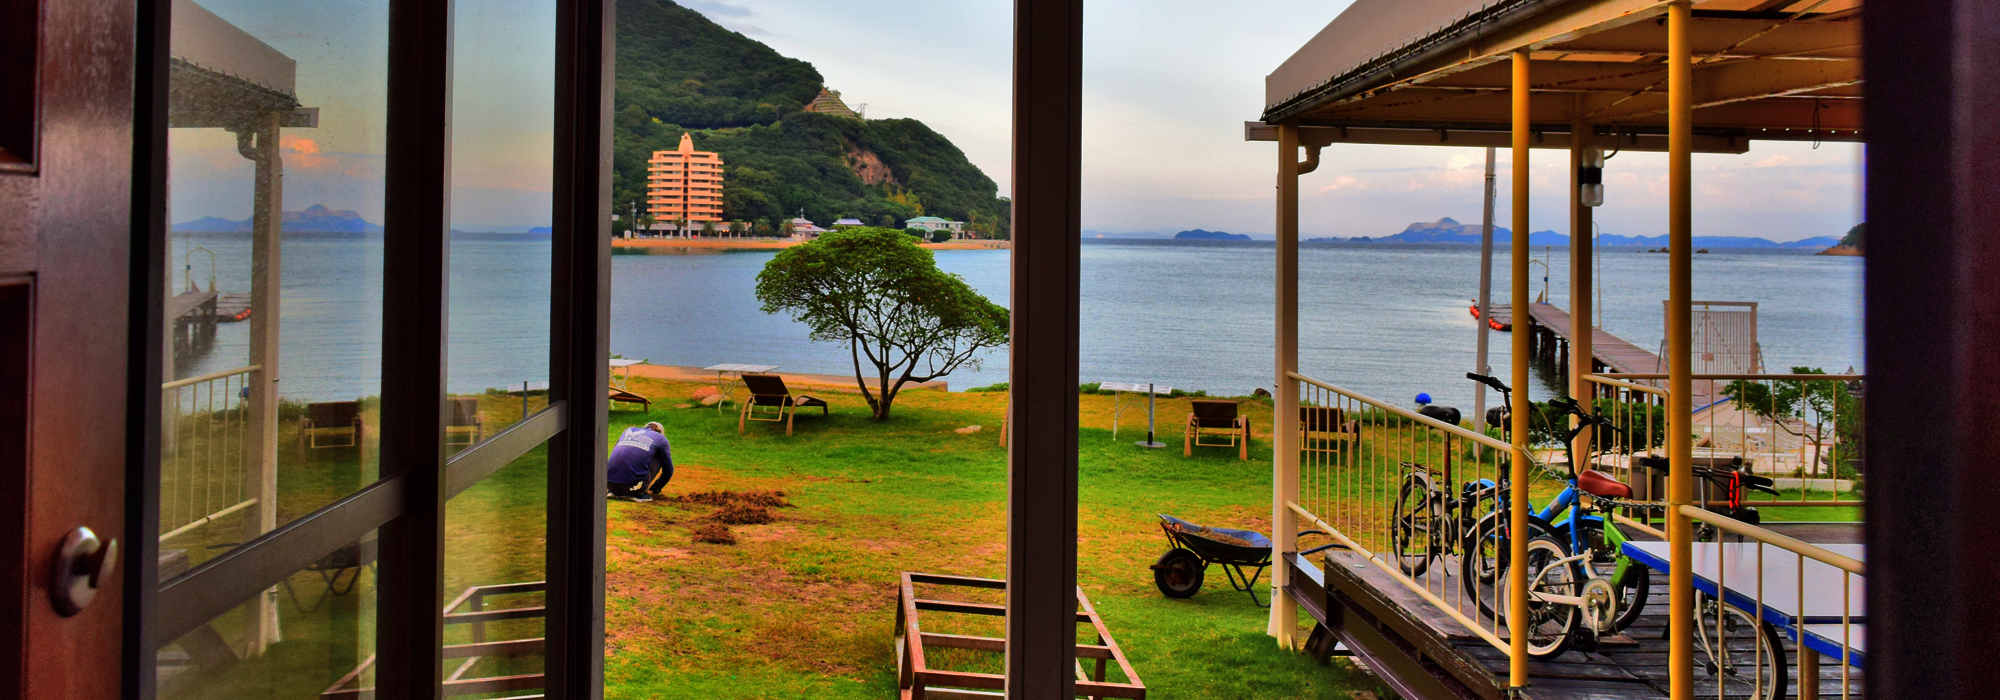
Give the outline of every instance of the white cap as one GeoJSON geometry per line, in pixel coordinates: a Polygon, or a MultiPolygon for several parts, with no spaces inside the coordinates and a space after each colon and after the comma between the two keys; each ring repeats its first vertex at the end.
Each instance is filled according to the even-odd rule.
{"type": "Polygon", "coordinates": [[[663,426],[657,422],[649,422],[644,425],[645,428],[658,433],[664,433],[663,426]]]}

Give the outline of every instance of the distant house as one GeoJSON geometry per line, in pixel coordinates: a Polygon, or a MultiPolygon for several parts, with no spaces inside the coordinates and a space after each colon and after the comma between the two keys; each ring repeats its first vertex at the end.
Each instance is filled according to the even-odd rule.
{"type": "Polygon", "coordinates": [[[788,222],[787,228],[793,237],[815,237],[820,234],[828,232],[827,230],[819,227],[809,220],[804,218],[796,218],[788,222]]]}
{"type": "Polygon", "coordinates": [[[851,227],[860,227],[865,225],[862,221],[852,218],[843,218],[833,222],[832,227],[836,230],[851,227]]]}
{"type": "Polygon", "coordinates": [[[906,220],[905,228],[918,228],[935,231],[949,231],[955,234],[962,232],[964,222],[952,221],[934,216],[925,216],[906,220]]]}

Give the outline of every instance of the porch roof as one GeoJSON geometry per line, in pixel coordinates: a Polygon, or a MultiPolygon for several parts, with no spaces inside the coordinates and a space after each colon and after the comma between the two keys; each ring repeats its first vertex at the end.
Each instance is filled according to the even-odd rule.
{"type": "MultiPolygon", "coordinates": [[[[1266,104],[1259,121],[1245,125],[1249,141],[1276,138],[1269,125],[1296,120],[1306,144],[1344,142],[1505,146],[1510,125],[1510,54],[1517,49],[1530,51],[1533,113],[1539,146],[1566,147],[1573,123],[1588,123],[1596,133],[1623,135],[1619,145],[1635,150],[1664,150],[1666,121],[1666,2],[1657,0],[1364,0],[1358,0],[1266,78],[1266,104]]],[[[1861,141],[1860,0],[1708,0],[1695,3],[1690,37],[1695,66],[1696,151],[1743,152],[1749,140],[1861,141]]]]}

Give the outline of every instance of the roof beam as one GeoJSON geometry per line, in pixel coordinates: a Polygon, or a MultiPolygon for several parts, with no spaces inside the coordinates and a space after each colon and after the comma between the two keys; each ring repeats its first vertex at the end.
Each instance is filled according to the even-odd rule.
{"type": "MultiPolygon", "coordinates": [[[[1694,81],[1694,108],[1701,109],[1722,105],[1860,84],[1861,78],[1858,64],[1846,62],[1785,62],[1745,61],[1698,67],[1694,81]]],[[[1595,121],[1611,121],[1666,113],[1667,101],[1664,92],[1634,93],[1630,98],[1601,108],[1587,111],[1584,118],[1595,121]]]]}
{"type": "MultiPolygon", "coordinates": [[[[1819,55],[1858,58],[1861,40],[1859,23],[1854,21],[1823,22],[1797,21],[1770,29],[1780,22],[1732,19],[1696,19],[1690,32],[1691,52],[1701,58],[1722,54],[1750,54],[1762,56],[1798,56],[1819,55]]],[[[1571,53],[1640,52],[1665,55],[1666,28],[1654,22],[1638,22],[1538,47],[1538,51],[1571,53]]]]}

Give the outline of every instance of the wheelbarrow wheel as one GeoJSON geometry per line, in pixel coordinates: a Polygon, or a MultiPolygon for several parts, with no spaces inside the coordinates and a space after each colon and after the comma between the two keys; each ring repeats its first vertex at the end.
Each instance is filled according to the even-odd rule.
{"type": "Polygon", "coordinates": [[[1162,594],[1170,598],[1188,598],[1198,593],[1204,581],[1206,566],[1197,555],[1187,549],[1175,548],[1164,554],[1153,567],[1156,585],[1162,594]]]}

